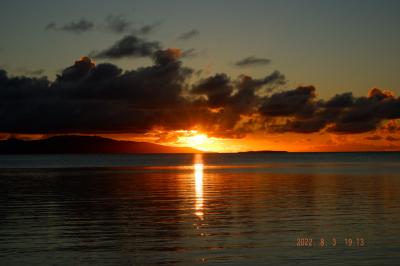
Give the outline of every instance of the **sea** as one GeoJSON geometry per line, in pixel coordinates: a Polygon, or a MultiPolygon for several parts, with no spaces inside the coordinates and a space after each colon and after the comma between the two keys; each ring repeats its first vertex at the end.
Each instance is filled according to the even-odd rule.
{"type": "Polygon", "coordinates": [[[252,153],[230,154],[94,154],[0,155],[0,265],[8,266],[21,265],[209,265],[400,265],[400,152],[372,153],[252,153]]]}

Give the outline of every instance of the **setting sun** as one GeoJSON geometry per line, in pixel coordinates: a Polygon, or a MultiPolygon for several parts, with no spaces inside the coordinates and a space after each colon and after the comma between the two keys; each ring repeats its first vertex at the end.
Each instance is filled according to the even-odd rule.
{"type": "Polygon", "coordinates": [[[207,135],[203,134],[198,134],[188,138],[187,140],[188,144],[194,145],[196,146],[201,145],[207,142],[208,139],[207,135]]]}
{"type": "Polygon", "coordinates": [[[188,146],[204,151],[208,151],[213,145],[213,140],[207,136],[208,135],[201,133],[196,132],[198,131],[191,131],[189,136],[183,136],[179,138],[179,141],[183,143],[188,146]]]}

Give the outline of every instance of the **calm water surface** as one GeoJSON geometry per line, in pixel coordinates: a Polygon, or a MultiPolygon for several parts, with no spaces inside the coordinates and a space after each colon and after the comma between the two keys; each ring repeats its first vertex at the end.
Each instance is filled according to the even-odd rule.
{"type": "Polygon", "coordinates": [[[218,154],[190,155],[34,155],[0,156],[0,265],[295,265],[400,265],[400,153],[354,153],[304,154],[218,154]],[[297,247],[299,238],[313,239],[311,247],[297,247]]]}

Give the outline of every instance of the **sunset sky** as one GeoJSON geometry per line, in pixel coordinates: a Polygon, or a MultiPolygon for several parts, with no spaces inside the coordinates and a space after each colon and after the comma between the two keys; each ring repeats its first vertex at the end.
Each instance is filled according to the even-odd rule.
{"type": "Polygon", "coordinates": [[[400,150],[400,84],[399,80],[400,58],[400,1],[315,1],[111,1],[68,1],[40,0],[32,2],[17,0],[0,3],[0,138],[18,137],[28,139],[63,134],[99,135],[116,139],[145,141],[176,146],[189,146],[206,151],[230,152],[253,150],[323,151],[400,150]]]}

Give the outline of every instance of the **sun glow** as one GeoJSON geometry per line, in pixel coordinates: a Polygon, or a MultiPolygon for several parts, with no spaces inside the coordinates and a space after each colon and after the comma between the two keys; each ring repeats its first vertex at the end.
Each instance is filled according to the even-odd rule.
{"type": "Polygon", "coordinates": [[[179,137],[179,143],[184,144],[182,145],[187,146],[203,151],[210,151],[214,150],[215,143],[214,138],[211,138],[206,135],[208,134],[201,133],[197,131],[193,130],[194,131],[187,131],[185,136],[183,136],[179,137]]]}
{"type": "Polygon", "coordinates": [[[187,139],[187,142],[194,146],[198,146],[203,144],[207,142],[208,138],[207,135],[203,134],[198,134],[193,136],[192,136],[187,139]]]}

